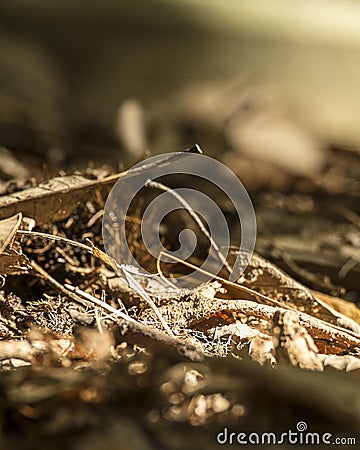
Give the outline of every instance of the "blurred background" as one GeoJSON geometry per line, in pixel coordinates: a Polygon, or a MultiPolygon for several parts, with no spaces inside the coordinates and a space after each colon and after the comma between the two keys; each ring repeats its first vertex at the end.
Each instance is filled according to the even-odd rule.
{"type": "Polygon", "coordinates": [[[232,164],[238,156],[281,166],[295,174],[314,173],[326,164],[326,149],[332,146],[355,150],[360,146],[360,97],[358,86],[360,75],[360,4],[354,0],[315,0],[311,2],[279,0],[241,0],[147,0],[99,1],[71,0],[2,0],[0,6],[0,144],[15,153],[39,155],[54,164],[93,160],[106,161],[110,160],[134,161],[148,148],[154,153],[175,151],[199,142],[207,153],[223,157],[232,164]]]}
{"type": "Polygon", "coordinates": [[[0,189],[3,194],[28,186],[32,174],[40,180],[53,174],[94,165],[130,165],[142,158],[148,149],[154,154],[182,150],[198,142],[206,153],[223,161],[240,177],[255,203],[258,226],[257,250],[312,287],[359,301],[359,254],[360,106],[360,3],[355,0],[291,0],[147,0],[101,0],[2,0],[0,6],[0,189]]]}

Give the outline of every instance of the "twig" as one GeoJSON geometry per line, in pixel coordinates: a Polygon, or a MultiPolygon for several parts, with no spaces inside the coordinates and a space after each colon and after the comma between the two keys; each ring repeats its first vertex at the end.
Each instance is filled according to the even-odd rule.
{"type": "Polygon", "coordinates": [[[209,241],[211,245],[215,250],[218,257],[221,263],[222,263],[231,275],[232,269],[224,256],[221,252],[219,247],[206,228],[203,223],[199,216],[193,209],[189,203],[179,194],[174,190],[166,186],[161,183],[149,180],[145,184],[145,186],[159,189],[163,191],[168,192],[181,204],[198,226],[201,231],[209,241]]]}
{"type": "Polygon", "coordinates": [[[97,220],[103,216],[104,212],[104,210],[102,209],[98,211],[91,217],[86,226],[88,227],[86,228],[91,228],[97,220]]]}
{"type": "Polygon", "coordinates": [[[134,323],[139,323],[129,316],[123,313],[117,309],[93,296],[85,292],[78,288],[66,283],[65,286],[65,291],[68,293],[73,293],[78,295],[83,298],[115,315],[118,318],[134,323]]]}
{"type": "Polygon", "coordinates": [[[171,281],[166,278],[162,271],[161,266],[161,261],[158,257],[156,260],[156,265],[157,271],[161,279],[168,285],[172,288],[175,289],[177,289],[177,286],[171,282],[171,281]]]}
{"type": "Polygon", "coordinates": [[[31,261],[31,265],[33,269],[37,272],[50,284],[58,290],[67,295],[74,301],[77,303],[83,305],[81,306],[89,307],[89,304],[76,295],[70,292],[49,274],[40,266],[34,261],[31,261]]]}
{"type": "Polygon", "coordinates": [[[126,268],[122,267],[121,269],[126,278],[128,285],[138,293],[142,299],[144,299],[152,309],[158,318],[160,322],[164,328],[170,336],[174,337],[174,333],[168,325],[157,307],[154,302],[144,289],[126,268]]]}
{"type": "Polygon", "coordinates": [[[174,333],[170,328],[161,314],[154,302],[146,291],[134,277],[130,271],[130,267],[123,265],[118,264],[116,260],[96,247],[90,240],[89,242],[91,245],[93,255],[97,257],[110,266],[115,272],[118,276],[125,279],[129,287],[135,291],[153,310],[163,327],[167,332],[170,336],[174,337],[174,333]]]}
{"type": "Polygon", "coordinates": [[[289,305],[285,305],[278,301],[260,293],[250,288],[241,285],[209,272],[186,261],[180,259],[169,253],[162,251],[159,256],[162,254],[175,261],[206,275],[207,275],[213,279],[220,281],[224,284],[230,286],[247,293],[250,294],[256,298],[259,298],[265,301],[284,308],[291,310],[296,310],[289,305]]]}
{"type": "Polygon", "coordinates": [[[149,326],[139,322],[122,313],[118,310],[105,303],[93,296],[69,284],[65,284],[65,287],[71,292],[80,295],[116,316],[118,324],[122,333],[127,335],[127,341],[131,342],[137,345],[145,347],[153,347],[159,346],[165,350],[175,349],[177,353],[181,354],[193,361],[199,361],[204,359],[204,355],[200,346],[197,346],[192,343],[185,342],[175,337],[166,334],[149,326]]]}

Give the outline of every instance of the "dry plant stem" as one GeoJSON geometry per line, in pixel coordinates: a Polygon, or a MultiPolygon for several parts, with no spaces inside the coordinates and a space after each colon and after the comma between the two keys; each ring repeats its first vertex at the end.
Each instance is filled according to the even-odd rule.
{"type": "Polygon", "coordinates": [[[159,310],[151,298],[144,289],[137,281],[132,275],[125,265],[121,265],[116,262],[116,260],[96,247],[91,241],[87,241],[90,243],[92,250],[92,254],[111,267],[115,272],[118,276],[125,279],[129,287],[135,291],[153,310],[163,327],[167,332],[170,336],[174,337],[174,334],[170,328],[161,314],[159,310]]]}
{"type": "Polygon", "coordinates": [[[175,336],[173,332],[161,314],[159,310],[151,298],[142,287],[129,272],[125,268],[121,268],[122,271],[130,287],[138,293],[142,299],[144,299],[153,310],[162,325],[169,335],[173,337],[175,336]]]}
{"type": "Polygon", "coordinates": [[[157,271],[162,280],[172,288],[178,288],[172,282],[165,277],[161,269],[161,260],[158,258],[156,261],[156,263],[157,271]]]}
{"type": "Polygon", "coordinates": [[[80,289],[68,284],[65,284],[65,289],[67,293],[74,293],[107,311],[113,314],[118,318],[120,318],[129,322],[135,323],[139,323],[138,322],[122,312],[108,304],[85,292],[81,290],[80,289]]]}
{"type": "Polygon", "coordinates": [[[124,328],[124,334],[126,334],[128,341],[137,345],[156,349],[157,346],[164,346],[168,349],[171,348],[176,350],[176,352],[181,354],[194,361],[199,361],[204,359],[204,355],[201,348],[166,334],[149,326],[139,322],[125,315],[118,310],[105,303],[93,296],[73,286],[66,284],[66,288],[71,292],[76,294],[112,313],[113,317],[116,316],[116,321],[120,328],[124,328]]]}
{"type": "Polygon", "coordinates": [[[202,221],[198,215],[193,209],[189,203],[180,195],[175,191],[161,183],[150,180],[148,180],[145,185],[148,187],[156,188],[169,193],[181,204],[198,226],[201,231],[206,237],[209,241],[211,245],[215,250],[218,257],[220,261],[228,271],[231,275],[232,270],[225,257],[221,252],[219,247],[205,227],[202,221]]]}
{"type": "Polygon", "coordinates": [[[256,298],[259,298],[265,301],[273,304],[277,306],[291,310],[297,310],[287,305],[285,305],[278,301],[264,295],[256,291],[225,279],[225,278],[213,274],[190,263],[165,252],[161,252],[159,256],[161,257],[161,254],[163,254],[177,262],[178,262],[188,267],[207,275],[213,279],[220,281],[224,284],[231,286],[244,292],[248,293],[252,295],[256,298]]]}
{"type": "Polygon", "coordinates": [[[74,294],[69,292],[68,290],[52,277],[40,266],[34,261],[31,261],[31,265],[34,270],[40,275],[50,284],[58,290],[68,296],[75,302],[82,305],[82,306],[89,307],[89,303],[82,300],[81,298],[74,294]]]}
{"type": "MultiPolygon", "coordinates": [[[[39,237],[56,241],[60,241],[83,249],[97,257],[107,264],[111,266],[120,277],[125,278],[130,288],[134,289],[140,296],[153,310],[166,331],[170,336],[174,337],[174,334],[162,316],[154,302],[146,292],[135,279],[126,269],[126,268],[120,265],[111,257],[95,247],[91,242],[91,246],[90,246],[62,237],[40,232],[18,230],[19,233],[39,237]]],[[[58,289],[66,293],[62,285],[55,280],[33,261],[33,267],[58,289]]]]}

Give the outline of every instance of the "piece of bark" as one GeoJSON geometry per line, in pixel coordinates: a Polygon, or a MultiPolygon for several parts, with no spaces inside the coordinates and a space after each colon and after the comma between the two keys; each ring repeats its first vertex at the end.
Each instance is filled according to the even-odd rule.
{"type": "Polygon", "coordinates": [[[205,356],[200,346],[197,342],[191,342],[173,337],[156,329],[150,327],[139,323],[128,322],[124,320],[118,320],[118,331],[113,328],[114,335],[117,342],[125,341],[150,350],[154,352],[160,351],[164,354],[175,356],[176,354],[181,355],[192,361],[199,361],[203,360],[205,356]]]}
{"type": "MultiPolygon", "coordinates": [[[[211,305],[206,306],[203,302],[194,303],[194,310],[191,316],[187,318],[188,322],[188,327],[198,329],[205,330],[214,326],[213,320],[217,319],[217,323],[221,325],[219,321],[223,315],[232,316],[233,320],[241,320],[245,317],[251,319],[262,320],[271,324],[278,313],[293,312],[297,314],[300,325],[305,328],[320,348],[321,353],[326,353],[333,354],[355,350],[360,346],[360,336],[356,333],[328,323],[310,315],[302,312],[289,309],[260,304],[253,301],[245,300],[224,300],[214,299],[211,305]],[[198,307],[200,311],[196,311],[198,307]]],[[[163,309],[159,310],[166,316],[163,309]]]]}

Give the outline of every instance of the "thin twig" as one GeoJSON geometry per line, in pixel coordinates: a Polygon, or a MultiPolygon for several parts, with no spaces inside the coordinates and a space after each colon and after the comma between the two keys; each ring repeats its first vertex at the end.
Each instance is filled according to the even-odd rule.
{"type": "Polygon", "coordinates": [[[141,298],[147,302],[147,303],[152,309],[158,318],[163,327],[171,337],[175,337],[173,332],[161,314],[159,310],[154,302],[144,289],[128,270],[123,266],[121,269],[126,278],[129,286],[136,291],[141,298]]]}
{"type": "Polygon", "coordinates": [[[47,282],[58,290],[66,295],[68,295],[71,299],[77,303],[83,305],[81,306],[89,307],[89,306],[88,302],[84,302],[81,298],[74,294],[70,293],[69,292],[65,287],[56,280],[34,261],[31,261],[31,265],[33,269],[41,275],[47,282]]]}
{"type": "Polygon", "coordinates": [[[161,260],[158,258],[157,257],[156,264],[157,271],[161,279],[168,285],[172,288],[178,289],[177,288],[177,286],[171,282],[171,281],[166,278],[162,271],[161,266],[161,260]]]}
{"type": "Polygon", "coordinates": [[[198,226],[201,231],[204,235],[209,241],[211,245],[215,250],[218,257],[221,263],[222,263],[231,275],[232,269],[224,256],[221,252],[220,248],[207,230],[199,216],[196,212],[191,206],[179,193],[172,189],[156,181],[148,180],[145,184],[146,187],[156,188],[169,193],[181,204],[198,226]]]}
{"type": "Polygon", "coordinates": [[[69,294],[74,293],[96,305],[104,309],[113,314],[118,318],[134,323],[139,323],[129,316],[123,313],[117,309],[93,296],[85,292],[78,288],[66,283],[65,285],[65,291],[69,294]]]}
{"type": "Polygon", "coordinates": [[[289,305],[285,305],[278,301],[260,293],[250,288],[241,285],[209,272],[188,262],[176,257],[170,253],[162,251],[159,256],[164,255],[171,259],[197,271],[208,276],[213,279],[223,282],[222,283],[235,288],[242,291],[250,294],[267,302],[273,303],[274,305],[283,307],[284,308],[292,310],[296,310],[289,305]]]}
{"type": "Polygon", "coordinates": [[[103,252],[99,249],[90,241],[92,251],[94,255],[107,264],[111,267],[120,278],[124,278],[130,288],[134,290],[153,310],[163,327],[167,332],[170,336],[174,337],[174,334],[168,325],[157,307],[154,302],[146,291],[134,277],[131,272],[131,266],[123,265],[118,264],[116,260],[109,255],[103,252]]]}
{"type": "Polygon", "coordinates": [[[154,340],[159,345],[163,344],[167,347],[169,346],[175,349],[179,353],[194,361],[199,361],[203,359],[204,355],[200,346],[190,342],[183,341],[174,336],[170,336],[145,324],[137,321],[125,315],[118,310],[105,303],[93,296],[69,284],[65,284],[65,286],[71,293],[75,293],[78,295],[108,311],[115,315],[120,321],[121,326],[121,320],[125,320],[127,326],[126,333],[128,337],[128,340],[141,346],[154,346],[154,340]]]}

